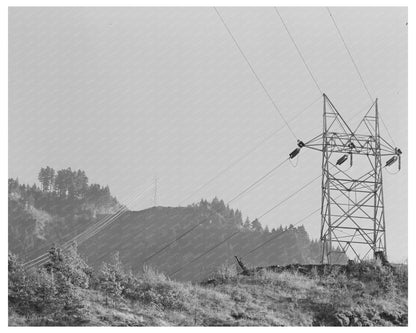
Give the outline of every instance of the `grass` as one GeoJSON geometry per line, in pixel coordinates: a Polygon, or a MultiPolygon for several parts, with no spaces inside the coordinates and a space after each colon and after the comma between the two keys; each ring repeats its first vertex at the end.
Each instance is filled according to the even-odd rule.
{"type": "MultiPolygon", "coordinates": [[[[128,296],[111,298],[100,290],[78,288],[84,303],[83,318],[74,324],[89,326],[282,326],[348,326],[374,326],[407,325],[407,267],[402,267],[393,273],[375,263],[355,267],[357,271],[349,275],[344,272],[333,272],[327,275],[319,275],[313,272],[309,275],[288,271],[284,271],[279,273],[263,269],[250,276],[239,275],[235,266],[223,266],[210,278],[210,282],[201,284],[184,283],[173,280],[150,268],[146,268],[143,274],[134,277],[128,296]]],[[[25,318],[11,311],[9,315],[9,325],[16,326],[48,324],[47,318],[25,318]]]]}

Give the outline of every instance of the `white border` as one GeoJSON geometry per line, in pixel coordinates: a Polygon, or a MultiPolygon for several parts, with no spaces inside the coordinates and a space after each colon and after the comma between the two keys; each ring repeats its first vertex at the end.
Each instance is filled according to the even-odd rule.
{"type": "MultiPolygon", "coordinates": [[[[8,55],[8,6],[215,6],[322,6],[408,6],[408,21],[414,17],[414,1],[370,1],[366,0],[334,1],[291,1],[287,0],[281,1],[264,0],[250,1],[225,0],[221,1],[192,0],[174,1],[145,0],[137,1],[100,1],[96,0],[72,1],[17,1],[2,1],[0,16],[1,33],[0,37],[1,47],[1,80],[0,101],[1,105],[0,120],[1,174],[0,188],[2,217],[1,221],[2,233],[1,267],[3,268],[1,276],[1,311],[2,327],[7,327],[7,279],[7,261],[5,253],[7,252],[7,203],[6,184],[8,176],[8,55]]],[[[415,227],[412,221],[416,221],[414,208],[415,198],[414,190],[415,178],[413,173],[409,172],[408,219],[409,259],[409,277],[409,314],[413,311],[414,289],[413,285],[414,269],[414,257],[409,254],[415,253],[415,242],[411,241],[409,235],[415,235],[415,227]]],[[[408,92],[414,92],[409,94],[409,106],[408,111],[409,129],[415,129],[415,94],[416,90],[415,81],[415,58],[416,60],[414,22],[408,25],[409,31],[408,45],[409,51],[409,79],[408,92]]],[[[413,144],[416,140],[414,131],[409,131],[409,150],[408,155],[409,171],[415,169],[415,157],[413,153],[413,144]]],[[[195,330],[195,328],[140,328],[146,330],[167,330],[172,331],[195,330]]],[[[230,328],[214,328],[221,331],[225,330],[244,331],[251,330],[251,328],[230,328]]],[[[413,329],[415,320],[409,315],[409,329],[413,329]]],[[[298,330],[307,328],[282,328],[286,330],[298,330]]],[[[29,328],[31,330],[42,331],[46,328],[29,328]]],[[[310,328],[314,330],[323,329],[330,330],[334,328],[310,328]]],[[[28,328],[7,328],[20,331],[28,328]]],[[[99,328],[113,331],[119,328],[108,328],[99,328]]],[[[265,331],[277,328],[260,328],[265,331]]],[[[198,328],[198,330],[209,330],[212,328],[198,328]]],[[[83,328],[61,328],[71,330],[83,328]]],[[[47,330],[57,330],[55,328],[47,328],[47,330]]],[[[388,330],[401,328],[384,328],[388,330]]],[[[94,330],[98,328],[88,328],[94,330]]]]}

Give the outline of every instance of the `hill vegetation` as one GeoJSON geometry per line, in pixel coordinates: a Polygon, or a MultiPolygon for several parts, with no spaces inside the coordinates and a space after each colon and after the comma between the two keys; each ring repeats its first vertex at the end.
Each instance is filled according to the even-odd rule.
{"type": "Polygon", "coordinates": [[[173,280],[148,267],[141,273],[135,274],[124,266],[117,253],[97,270],[92,269],[78,255],[75,248],[65,251],[55,248],[49,251],[50,263],[36,270],[26,271],[15,255],[9,254],[9,326],[66,326],[226,326],[378,326],[407,326],[407,266],[396,267],[382,266],[380,262],[350,263],[347,270],[332,269],[324,274],[312,270],[306,275],[292,269],[277,271],[260,269],[248,276],[238,274],[236,266],[224,266],[207,281],[199,284],[185,283],[173,280]]]}
{"type": "MultiPolygon", "coordinates": [[[[47,166],[39,171],[40,186],[23,185],[16,179],[9,179],[9,325],[16,326],[58,325],[87,326],[154,326],[179,325],[183,326],[252,325],[298,326],[303,325],[339,325],[364,326],[407,325],[407,266],[393,268],[377,262],[350,263],[346,266],[332,266],[330,270],[300,269],[300,264],[319,263],[321,249],[319,242],[310,239],[304,227],[291,225],[272,229],[262,226],[257,219],[243,219],[242,212],[226,206],[222,200],[215,198],[211,201],[203,200],[187,207],[154,207],[138,212],[128,211],[112,196],[108,187],[89,183],[85,172],[68,169],[56,171],[47,166]],[[99,231],[90,234],[86,242],[63,249],[59,245],[93,225],[122,210],[123,213],[99,231]],[[48,260],[44,265],[28,269],[21,263],[46,252],[48,260]],[[236,255],[243,258],[244,263],[249,269],[240,274],[234,263],[236,255]]],[[[339,263],[347,263],[347,257],[340,255],[339,263]]]]}
{"type": "MultiPolygon", "coordinates": [[[[261,244],[268,242],[263,246],[246,256],[245,260],[248,264],[265,266],[275,264],[280,265],[294,263],[318,263],[320,259],[321,247],[319,241],[311,240],[303,226],[294,227],[288,226],[270,230],[264,228],[256,220],[243,223],[240,217],[240,213],[226,207],[220,211],[216,205],[224,205],[223,201],[214,198],[211,204],[205,201],[189,207],[156,207],[137,212],[127,212],[120,217],[117,222],[110,225],[103,231],[92,237],[86,242],[79,246],[80,253],[85,254],[90,264],[97,268],[103,260],[108,260],[113,252],[119,251],[122,261],[134,271],[140,271],[143,265],[150,265],[169,275],[181,268],[175,275],[175,279],[197,281],[203,279],[219,266],[225,263],[234,263],[234,255],[243,256],[261,244]],[[172,242],[201,222],[201,224],[176,242],[172,242]],[[187,264],[200,256],[202,257],[191,264],[187,264]],[[233,233],[238,233],[233,237],[227,240],[233,233]]],[[[345,257],[340,258],[346,262],[345,257]]]]}
{"type": "Polygon", "coordinates": [[[83,170],[74,171],[69,168],[56,171],[48,166],[40,170],[38,178],[41,186],[21,184],[18,179],[8,179],[8,206],[9,250],[23,257],[27,254],[34,255],[46,251],[52,243],[60,243],[83,231],[90,225],[97,221],[99,214],[113,213],[122,207],[118,202],[116,198],[111,195],[109,187],[88,183],[88,178],[83,170]]]}
{"type": "MultiPolygon", "coordinates": [[[[265,266],[276,264],[280,265],[294,263],[317,263],[320,259],[321,246],[318,241],[310,239],[305,229],[302,225],[296,227],[292,225],[270,229],[262,224],[256,219],[243,218],[242,212],[225,205],[223,200],[215,198],[210,201],[204,199],[187,207],[155,207],[136,212],[123,210],[115,219],[111,218],[112,213],[119,212],[123,206],[112,196],[109,187],[96,184],[89,184],[87,174],[81,170],[74,171],[69,168],[56,171],[48,166],[40,170],[38,177],[40,186],[20,184],[17,179],[9,179],[9,250],[18,255],[24,260],[31,260],[44,253],[53,245],[58,246],[98,222],[110,219],[114,221],[98,232],[90,234],[87,242],[79,245],[79,252],[86,257],[90,265],[97,268],[117,250],[120,254],[120,258],[134,271],[140,271],[144,265],[150,265],[169,275],[179,267],[184,267],[174,275],[176,279],[197,281],[202,279],[219,266],[228,262],[234,262],[234,255],[242,256],[247,254],[245,260],[248,264],[265,266]],[[192,265],[187,264],[201,254],[201,260],[192,265]],[[220,242],[224,243],[203,255],[209,249],[220,242]],[[171,242],[185,233],[188,234],[176,242],[171,242]],[[255,251],[251,251],[262,243],[266,243],[255,251]],[[237,234],[225,242],[226,238],[235,233],[237,234]],[[159,253],[166,246],[165,250],[159,253]]],[[[340,262],[346,262],[346,256],[340,256],[340,262]]]]}

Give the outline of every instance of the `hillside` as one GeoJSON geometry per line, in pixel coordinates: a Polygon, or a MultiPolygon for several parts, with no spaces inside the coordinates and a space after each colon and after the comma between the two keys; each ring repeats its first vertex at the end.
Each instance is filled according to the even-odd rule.
{"type": "MultiPolygon", "coordinates": [[[[210,209],[205,210],[195,206],[188,207],[156,207],[137,212],[127,211],[79,246],[79,251],[93,267],[98,267],[114,253],[118,252],[125,263],[135,271],[141,270],[144,265],[150,265],[166,273],[172,272],[179,267],[186,266],[175,277],[181,280],[200,280],[221,265],[233,261],[235,255],[241,256],[264,242],[276,238],[251,254],[244,260],[250,265],[264,265],[298,263],[315,263],[319,261],[320,247],[318,241],[311,241],[303,226],[273,229],[269,231],[261,229],[255,230],[231,220],[225,221],[223,214],[213,214],[210,209]],[[186,264],[235,232],[240,232],[232,238],[203,257],[193,265],[186,264]],[[149,260],[145,260],[201,221],[204,222],[188,234],[149,260]]],[[[102,220],[104,220],[112,215],[100,215],[96,218],[81,216],[68,216],[64,218],[51,215],[32,206],[26,207],[13,200],[9,200],[9,250],[27,260],[32,259],[45,252],[54,244],[61,244],[102,220]]]]}
{"type": "Polygon", "coordinates": [[[131,274],[115,256],[99,270],[91,270],[74,251],[66,253],[55,249],[51,254],[51,264],[40,270],[26,271],[14,256],[9,255],[9,325],[14,326],[204,326],[406,326],[408,321],[407,296],[407,265],[394,268],[382,266],[379,262],[351,263],[347,266],[335,266],[321,270],[312,269],[305,274],[293,267],[285,267],[275,271],[263,268],[250,275],[239,274],[234,266],[224,266],[203,283],[197,284],[178,282],[150,269],[138,274],[131,274]]]}
{"type": "Polygon", "coordinates": [[[53,168],[48,167],[40,169],[39,178],[40,186],[36,185],[21,184],[18,179],[8,179],[8,236],[9,250],[26,259],[30,259],[47,251],[53,243],[60,244],[83,231],[99,219],[99,214],[107,214],[115,212],[122,207],[118,202],[116,198],[112,196],[109,187],[96,184],[90,184],[84,171],[80,170],[76,171],[69,168],[55,171],[53,168]]]}
{"type": "Polygon", "coordinates": [[[118,220],[80,246],[79,250],[87,259],[90,264],[96,267],[104,260],[108,260],[113,253],[117,251],[124,263],[135,271],[141,270],[143,265],[149,265],[169,274],[181,267],[185,267],[174,276],[180,280],[201,280],[218,267],[225,263],[233,263],[235,255],[241,256],[269,239],[279,235],[276,239],[253,253],[245,259],[249,265],[263,265],[298,263],[311,263],[319,261],[320,250],[319,243],[311,241],[303,227],[265,231],[261,229],[257,231],[237,223],[233,220],[226,221],[223,214],[213,214],[211,209],[203,209],[199,206],[173,208],[165,207],[157,207],[137,212],[128,212],[124,214],[118,220]],[[204,222],[188,234],[149,260],[145,260],[201,221],[204,222]],[[232,234],[239,231],[237,235],[203,256],[197,261],[191,265],[186,264],[206,252],[232,234]]]}
{"type": "MultiPolygon", "coordinates": [[[[272,229],[263,226],[256,220],[243,219],[241,211],[232,209],[215,197],[211,202],[204,200],[187,207],[155,207],[139,211],[128,211],[111,196],[109,188],[95,184],[89,185],[83,172],[66,169],[58,187],[52,186],[57,180],[45,168],[42,187],[22,185],[16,180],[9,180],[9,325],[16,326],[56,325],[87,326],[219,326],[291,326],[336,325],[366,326],[407,325],[407,267],[383,266],[380,262],[326,266],[311,269],[311,265],[319,262],[321,250],[320,243],[310,239],[304,227],[291,225],[272,229]],[[61,249],[60,245],[72,237],[113,216],[115,212],[123,212],[97,232],[92,232],[83,242],[61,249]],[[47,260],[39,267],[24,267],[23,262],[45,252],[47,260]],[[234,256],[243,257],[244,271],[236,267],[234,256]]],[[[338,262],[346,264],[347,258],[343,255],[338,262]]]]}
{"type": "MultiPolygon", "coordinates": [[[[96,184],[89,184],[87,175],[81,170],[76,171],[69,168],[56,171],[52,167],[41,168],[39,175],[40,186],[20,184],[17,179],[9,179],[9,250],[26,261],[34,259],[43,254],[53,245],[59,246],[93,226],[109,219],[113,221],[97,232],[90,234],[88,240],[79,244],[79,251],[93,267],[98,267],[114,253],[118,252],[122,260],[134,271],[140,271],[145,266],[152,266],[169,275],[175,273],[175,279],[198,281],[203,279],[220,266],[234,261],[234,256],[242,256],[249,253],[244,259],[248,265],[255,266],[280,265],[294,263],[315,263],[319,261],[321,248],[319,241],[311,240],[303,226],[287,226],[269,230],[256,220],[243,219],[242,213],[225,205],[223,200],[215,198],[211,201],[204,200],[186,207],[155,207],[139,211],[128,211],[112,196],[109,187],[96,184]],[[191,264],[187,264],[197,257],[201,258],[191,264]],[[120,212],[114,220],[112,214],[120,212]]],[[[342,256],[339,262],[346,262],[346,257],[342,256]]]]}

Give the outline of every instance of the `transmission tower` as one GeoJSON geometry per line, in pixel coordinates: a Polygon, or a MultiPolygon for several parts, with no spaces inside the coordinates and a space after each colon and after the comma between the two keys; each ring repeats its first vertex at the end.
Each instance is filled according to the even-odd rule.
{"type": "Polygon", "coordinates": [[[323,93],[323,132],[306,143],[298,140],[298,148],[291,152],[290,158],[294,158],[303,147],[322,152],[322,180],[321,219],[322,263],[335,263],[340,253],[351,254],[360,261],[372,252],[374,257],[387,260],[386,235],[382,169],[389,167],[397,161],[399,171],[401,166],[401,150],[393,146],[380,136],[379,116],[377,99],[354,130],[352,130],[327,96],[323,93]],[[385,157],[387,160],[383,166],[382,161],[385,157]]]}

